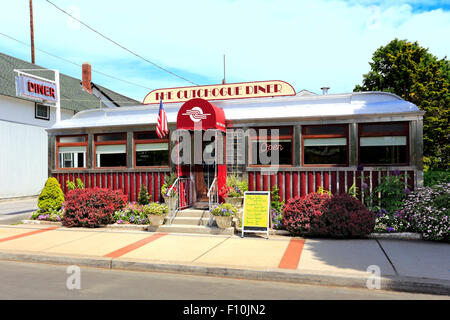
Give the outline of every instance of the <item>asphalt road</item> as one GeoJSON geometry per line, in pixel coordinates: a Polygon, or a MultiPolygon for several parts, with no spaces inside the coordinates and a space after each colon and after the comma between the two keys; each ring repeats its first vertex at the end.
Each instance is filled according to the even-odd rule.
{"type": "Polygon", "coordinates": [[[67,273],[67,266],[0,261],[0,299],[28,299],[51,300],[57,299],[68,300],[84,299],[89,300],[103,299],[138,300],[258,300],[272,299],[279,300],[296,300],[363,299],[409,300],[420,299],[432,300],[437,299],[446,299],[450,301],[450,297],[385,291],[294,284],[260,281],[227,279],[223,278],[146,272],[122,271],[81,267],[79,281],[74,280],[76,273],[67,273]],[[68,289],[67,284],[73,289],[68,289]],[[75,288],[80,284],[80,289],[75,288]]]}
{"type": "Polygon", "coordinates": [[[0,224],[4,224],[8,225],[15,224],[21,221],[30,217],[33,212],[37,210],[37,197],[33,197],[29,198],[25,198],[14,200],[0,200],[0,224]]]}

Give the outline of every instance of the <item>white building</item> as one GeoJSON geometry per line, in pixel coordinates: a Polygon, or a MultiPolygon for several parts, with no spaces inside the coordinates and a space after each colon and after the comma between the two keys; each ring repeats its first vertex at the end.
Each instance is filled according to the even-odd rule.
{"type": "MultiPolygon", "coordinates": [[[[48,176],[48,137],[45,129],[54,125],[56,116],[54,107],[42,104],[16,96],[15,75],[14,69],[37,69],[46,70],[44,68],[4,54],[0,52],[0,199],[37,195],[41,190],[48,176]]],[[[60,75],[61,99],[61,120],[68,119],[78,112],[83,110],[99,108],[112,108],[126,106],[139,105],[139,102],[90,82],[90,65],[86,64],[83,67],[83,81],[63,74],[60,75]]],[[[53,80],[54,76],[53,71],[47,71],[28,72],[40,77],[53,80]]]]}

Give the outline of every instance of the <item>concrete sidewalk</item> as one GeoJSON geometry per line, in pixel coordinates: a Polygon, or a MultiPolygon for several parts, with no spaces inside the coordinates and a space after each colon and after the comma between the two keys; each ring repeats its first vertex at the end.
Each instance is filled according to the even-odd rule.
{"type": "Polygon", "coordinates": [[[106,229],[64,228],[45,225],[18,225],[16,226],[0,226],[0,259],[65,264],[87,265],[106,268],[173,272],[233,277],[238,278],[257,279],[366,288],[368,279],[372,274],[367,271],[369,266],[374,266],[380,271],[381,281],[381,289],[450,295],[450,244],[416,241],[363,239],[357,240],[304,239],[281,236],[273,236],[268,240],[258,236],[241,238],[237,236],[174,234],[137,231],[122,231],[106,229]]]}

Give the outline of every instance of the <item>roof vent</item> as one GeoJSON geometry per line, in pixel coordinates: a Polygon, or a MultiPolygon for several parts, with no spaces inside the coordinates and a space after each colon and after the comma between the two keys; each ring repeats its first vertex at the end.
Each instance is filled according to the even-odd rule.
{"type": "Polygon", "coordinates": [[[329,91],[330,87],[323,87],[321,88],[322,92],[323,95],[327,95],[328,93],[328,89],[329,91]]]}

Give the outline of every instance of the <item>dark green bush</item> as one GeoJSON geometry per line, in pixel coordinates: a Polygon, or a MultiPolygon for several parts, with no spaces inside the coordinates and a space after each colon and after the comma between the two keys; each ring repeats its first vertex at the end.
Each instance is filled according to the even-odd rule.
{"type": "Polygon", "coordinates": [[[450,181],[450,170],[442,171],[436,171],[432,170],[430,171],[424,171],[424,186],[426,187],[430,187],[443,183],[449,183],[450,181]]]}

